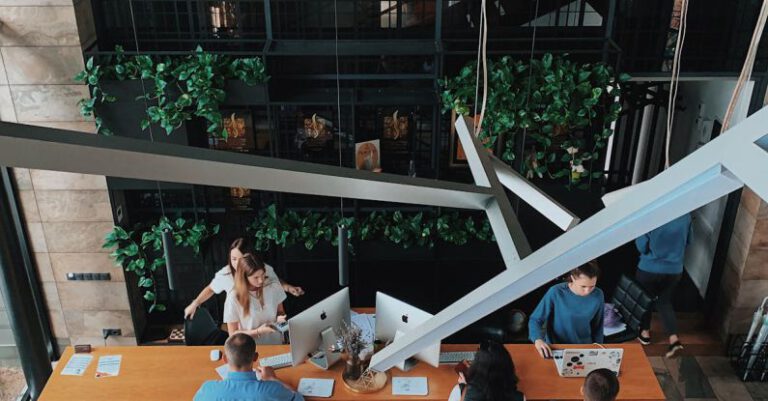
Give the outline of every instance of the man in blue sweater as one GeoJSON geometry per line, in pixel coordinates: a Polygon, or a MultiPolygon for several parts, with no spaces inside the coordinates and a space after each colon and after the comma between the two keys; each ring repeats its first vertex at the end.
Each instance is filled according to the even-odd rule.
{"type": "MultiPolygon", "coordinates": [[[[640,254],[636,279],[652,296],[656,298],[655,307],[659,313],[664,327],[669,337],[669,348],[666,357],[672,357],[684,348],[677,335],[677,325],[674,311],[672,305],[672,296],[676,287],[682,276],[686,245],[690,242],[691,222],[691,215],[687,213],[671,221],[636,239],[635,243],[640,254]]],[[[649,345],[651,340],[650,333],[651,313],[648,313],[642,323],[639,341],[645,345],[649,345]]]]}
{"type": "Polygon", "coordinates": [[[208,381],[203,384],[194,397],[194,401],[304,401],[303,396],[290,388],[276,377],[272,367],[258,367],[259,379],[253,368],[254,361],[258,358],[255,341],[251,336],[243,333],[236,333],[228,338],[225,344],[225,360],[228,364],[229,370],[225,379],[220,381],[208,381]]]}
{"type": "Polygon", "coordinates": [[[599,270],[596,262],[592,261],[571,271],[568,278],[568,282],[555,285],[550,288],[530,316],[529,325],[529,337],[542,357],[549,358],[553,355],[549,344],[555,343],[566,344],[582,344],[603,343],[604,293],[596,286],[599,270]]]}

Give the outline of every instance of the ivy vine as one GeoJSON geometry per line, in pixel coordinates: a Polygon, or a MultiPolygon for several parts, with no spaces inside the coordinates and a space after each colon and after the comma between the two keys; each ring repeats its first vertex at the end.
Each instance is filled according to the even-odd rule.
{"type": "Polygon", "coordinates": [[[464,245],[473,239],[489,242],[496,240],[487,219],[474,216],[463,216],[456,212],[443,213],[438,215],[424,212],[413,213],[374,211],[359,219],[352,217],[341,217],[338,212],[291,211],[279,212],[274,203],[260,211],[258,216],[247,229],[254,237],[256,250],[265,251],[274,246],[287,247],[300,243],[308,250],[312,250],[320,242],[329,242],[334,246],[339,245],[335,229],[342,224],[347,227],[348,242],[354,239],[362,241],[385,240],[406,248],[417,247],[433,247],[438,239],[454,245],[464,245]]]}
{"type": "MultiPolygon", "coordinates": [[[[612,134],[611,123],[618,119],[622,104],[615,99],[620,95],[620,83],[631,78],[626,74],[616,75],[610,67],[602,63],[579,64],[568,60],[567,56],[554,56],[546,54],[540,59],[535,59],[530,62],[516,61],[508,56],[488,61],[488,94],[484,122],[479,137],[487,148],[495,148],[497,141],[502,140],[501,159],[510,164],[515,158],[519,141],[524,140],[523,172],[528,178],[539,177],[565,180],[569,189],[574,185],[584,188],[603,173],[594,170],[592,165],[612,134]]],[[[440,80],[443,112],[454,110],[461,115],[469,115],[475,102],[476,80],[476,62],[468,62],[457,75],[440,80]]]]}
{"type": "Polygon", "coordinates": [[[163,311],[167,308],[157,300],[157,283],[154,275],[158,268],[164,268],[166,263],[165,259],[162,253],[162,235],[165,230],[170,232],[176,246],[190,247],[197,257],[200,253],[200,243],[219,232],[219,225],[209,225],[202,221],[190,225],[183,217],[172,221],[165,217],[161,217],[158,223],[148,228],[139,229],[134,231],[128,231],[116,225],[106,237],[102,248],[109,249],[115,248],[110,257],[114,259],[116,265],[122,267],[127,272],[132,272],[138,276],[138,287],[144,290],[143,299],[149,303],[149,313],[156,311],[163,311]]]}
{"type": "Polygon", "coordinates": [[[102,103],[116,102],[116,96],[104,92],[100,85],[104,79],[123,80],[146,80],[149,91],[135,100],[148,102],[147,114],[140,124],[141,130],[146,130],[151,123],[159,124],[169,135],[186,121],[196,117],[206,120],[208,132],[214,136],[227,137],[227,133],[219,107],[226,97],[225,86],[228,79],[237,79],[251,86],[267,82],[269,78],[261,58],[237,58],[206,52],[199,46],[192,54],[185,56],[159,56],[137,55],[127,56],[121,46],[116,46],[114,58],[110,56],[103,64],[96,64],[93,57],[89,58],[83,71],[79,72],[74,79],[89,86],[91,99],[80,99],[78,104],[81,114],[86,117],[93,117],[99,134],[109,135],[113,134],[96,113],[95,106],[102,103]]]}

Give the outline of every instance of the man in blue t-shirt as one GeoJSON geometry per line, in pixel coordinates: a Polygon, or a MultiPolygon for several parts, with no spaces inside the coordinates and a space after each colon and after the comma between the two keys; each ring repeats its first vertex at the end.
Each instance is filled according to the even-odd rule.
{"type": "MultiPolygon", "coordinates": [[[[691,222],[691,215],[687,213],[667,223],[636,239],[635,243],[640,254],[636,279],[652,296],[656,298],[655,307],[659,313],[664,327],[669,337],[669,347],[666,357],[672,357],[684,348],[677,335],[677,325],[674,311],[672,305],[672,296],[676,287],[682,276],[686,245],[690,242],[691,222]]],[[[638,339],[642,344],[647,345],[651,342],[650,331],[651,313],[648,313],[641,324],[641,332],[638,339]]]]}
{"type": "Polygon", "coordinates": [[[555,285],[550,288],[530,316],[529,325],[529,337],[542,357],[549,358],[552,354],[549,344],[557,343],[564,344],[590,344],[603,342],[604,296],[602,291],[595,286],[600,272],[596,262],[592,261],[571,271],[568,277],[568,282],[555,285]]]}
{"type": "Polygon", "coordinates": [[[194,397],[194,401],[291,401],[304,401],[303,396],[290,388],[285,384],[278,380],[272,368],[268,367],[258,367],[257,370],[261,378],[259,379],[253,369],[253,364],[258,356],[254,339],[249,335],[242,333],[237,333],[228,338],[225,344],[225,360],[228,364],[229,371],[225,380],[217,381],[208,381],[203,384],[194,397]]]}

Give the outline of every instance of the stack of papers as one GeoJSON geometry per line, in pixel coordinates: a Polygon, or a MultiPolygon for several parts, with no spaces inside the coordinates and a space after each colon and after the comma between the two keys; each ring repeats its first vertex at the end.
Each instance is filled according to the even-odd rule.
{"type": "Polygon", "coordinates": [[[326,398],[331,397],[333,391],[334,379],[301,378],[299,383],[297,391],[304,396],[319,397],[324,397],[326,398]]]}
{"type": "Polygon", "coordinates": [[[372,345],[375,338],[375,314],[360,314],[352,311],[351,316],[352,323],[361,329],[363,334],[363,338],[367,343],[372,345]]]}
{"type": "Polygon", "coordinates": [[[111,355],[109,356],[103,356],[99,358],[96,371],[95,378],[111,377],[118,376],[120,369],[122,355],[111,355]]]}
{"type": "Polygon", "coordinates": [[[61,372],[61,375],[71,375],[82,376],[85,371],[93,358],[93,355],[87,354],[73,354],[61,372]]]}
{"type": "Polygon", "coordinates": [[[424,396],[428,395],[428,383],[426,377],[392,377],[392,395],[411,395],[424,396]]]}

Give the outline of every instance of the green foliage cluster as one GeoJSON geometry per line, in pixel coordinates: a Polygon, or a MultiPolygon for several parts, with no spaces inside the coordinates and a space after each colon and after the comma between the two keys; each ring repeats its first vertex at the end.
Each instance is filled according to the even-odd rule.
{"type": "Polygon", "coordinates": [[[102,64],[96,64],[93,57],[89,58],[83,71],[77,74],[74,79],[89,86],[91,99],[81,99],[78,103],[82,116],[94,117],[98,133],[108,135],[113,134],[96,113],[96,104],[113,102],[117,100],[116,95],[105,93],[101,86],[103,80],[141,80],[147,92],[135,100],[147,102],[146,116],[141,122],[141,129],[146,130],[151,123],[159,124],[168,135],[195,116],[207,121],[207,130],[211,135],[227,138],[219,106],[226,98],[225,88],[227,80],[233,79],[242,81],[250,86],[267,82],[269,78],[261,58],[232,58],[227,56],[205,52],[198,46],[194,52],[186,56],[159,56],[137,55],[127,56],[121,47],[117,45],[115,56],[108,59],[102,64]]]}
{"type": "Polygon", "coordinates": [[[484,241],[495,241],[488,219],[469,216],[461,216],[457,211],[438,215],[421,212],[413,213],[374,211],[359,219],[354,217],[341,217],[338,212],[301,212],[291,211],[279,212],[274,203],[262,210],[247,230],[254,236],[256,250],[265,251],[274,246],[286,247],[301,243],[306,249],[311,250],[320,242],[330,242],[333,246],[338,246],[337,227],[342,224],[347,227],[348,240],[351,246],[352,240],[366,241],[387,240],[404,248],[419,247],[433,247],[437,239],[456,245],[463,245],[473,239],[484,241]]]}
{"type": "MultiPolygon", "coordinates": [[[[523,172],[528,178],[539,177],[567,180],[567,185],[585,185],[583,180],[599,177],[600,171],[592,172],[592,164],[612,133],[610,126],[619,116],[621,105],[616,99],[620,94],[620,83],[630,79],[625,73],[617,77],[611,68],[602,63],[579,64],[568,60],[567,56],[554,56],[546,54],[540,59],[535,59],[530,62],[515,61],[509,56],[488,62],[488,94],[483,126],[479,137],[487,148],[495,149],[501,139],[501,159],[510,164],[519,150],[519,142],[525,138],[523,172]]],[[[475,103],[476,85],[476,64],[473,60],[464,66],[457,76],[441,79],[443,112],[454,110],[461,115],[469,115],[475,103]]]]}
{"type": "Polygon", "coordinates": [[[133,231],[127,231],[121,227],[115,226],[112,231],[108,233],[103,244],[103,248],[108,249],[116,248],[109,256],[114,259],[116,265],[122,267],[127,272],[132,272],[138,276],[138,287],[145,290],[143,297],[149,304],[149,312],[165,311],[165,305],[158,303],[156,295],[157,291],[155,272],[160,268],[165,268],[165,259],[162,253],[162,234],[165,230],[170,232],[176,246],[189,247],[197,257],[200,253],[200,246],[203,241],[219,232],[219,225],[209,225],[202,221],[191,224],[181,217],[173,221],[163,216],[157,224],[145,229],[133,231]]]}

